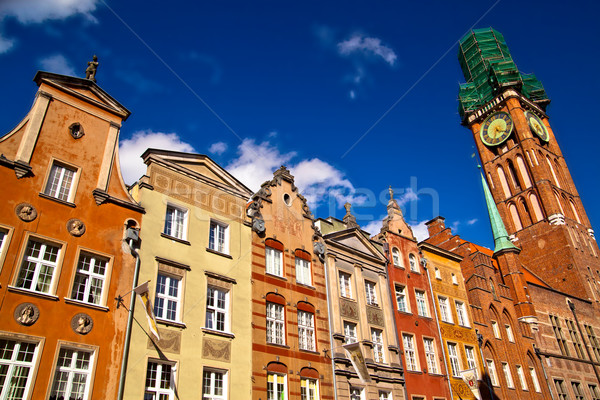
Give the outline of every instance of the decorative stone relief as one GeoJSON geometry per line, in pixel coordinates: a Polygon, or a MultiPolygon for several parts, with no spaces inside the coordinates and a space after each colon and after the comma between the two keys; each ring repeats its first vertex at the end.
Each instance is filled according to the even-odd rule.
{"type": "Polygon", "coordinates": [[[558,213],[556,214],[550,215],[548,218],[550,224],[553,225],[564,225],[565,223],[565,218],[563,214],[558,213]]]}
{"type": "Polygon", "coordinates": [[[321,242],[314,242],[313,246],[313,250],[316,255],[317,255],[319,259],[323,264],[325,261],[325,249],[326,251],[325,245],[321,242]]]}
{"type": "Polygon", "coordinates": [[[77,313],[71,320],[71,328],[77,333],[84,335],[88,334],[92,330],[93,326],[93,321],[91,317],[87,314],[83,313],[77,313]]]}
{"type": "Polygon", "coordinates": [[[263,219],[261,218],[254,218],[252,222],[252,230],[259,234],[261,234],[265,232],[265,223],[263,219]]]}
{"type": "Polygon", "coordinates": [[[340,299],[340,315],[343,317],[351,318],[357,320],[359,317],[357,304],[354,302],[349,301],[344,299],[340,299]]]}
{"type": "Polygon", "coordinates": [[[34,324],[38,320],[39,316],[39,309],[34,304],[30,303],[22,303],[15,308],[14,315],[14,319],[20,324],[26,326],[30,326],[34,324]]]}
{"type": "MultiPolygon", "coordinates": [[[[171,352],[179,355],[181,346],[181,332],[167,329],[157,328],[160,336],[160,340],[157,344],[162,351],[171,352]]],[[[154,349],[155,347],[151,339],[148,337],[147,346],[148,349],[154,349]]]]}
{"type": "Polygon", "coordinates": [[[84,132],[83,128],[80,123],[74,123],[69,127],[69,131],[71,135],[74,139],[79,139],[84,136],[84,132]]]}
{"type": "Polygon", "coordinates": [[[37,217],[37,211],[34,206],[29,203],[24,202],[17,205],[15,209],[16,214],[22,221],[29,222],[34,221],[37,217]]]}
{"type": "Polygon", "coordinates": [[[216,339],[203,338],[203,348],[202,357],[208,359],[220,361],[230,362],[231,348],[231,343],[227,341],[215,340],[216,339]]]}
{"type": "Polygon", "coordinates": [[[385,326],[385,324],[382,310],[377,308],[367,307],[367,321],[371,324],[383,327],[385,326]]]}
{"type": "Polygon", "coordinates": [[[68,232],[73,236],[78,237],[82,236],[85,232],[86,231],[86,227],[84,223],[80,220],[78,219],[71,219],[67,222],[66,227],[68,232]]]}

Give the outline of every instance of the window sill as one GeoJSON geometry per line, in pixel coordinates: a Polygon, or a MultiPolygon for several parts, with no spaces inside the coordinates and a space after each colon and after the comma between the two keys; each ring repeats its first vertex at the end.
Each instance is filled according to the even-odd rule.
{"type": "Polygon", "coordinates": [[[296,280],[296,284],[300,286],[308,288],[313,290],[317,290],[315,289],[317,288],[309,284],[298,282],[296,280]]]}
{"type": "Polygon", "coordinates": [[[446,323],[444,324],[454,325],[454,323],[450,321],[446,321],[442,320],[441,322],[446,323]]]}
{"type": "Polygon", "coordinates": [[[205,333],[223,337],[229,338],[233,339],[236,336],[232,333],[227,332],[219,331],[204,327],[202,327],[201,330],[205,333]]]}
{"type": "Polygon", "coordinates": [[[224,253],[218,251],[207,247],[206,250],[207,252],[221,256],[226,258],[233,259],[233,258],[231,255],[224,253]]]}
{"type": "Polygon", "coordinates": [[[404,372],[414,374],[421,374],[422,376],[423,372],[419,370],[407,370],[404,372]]]}
{"type": "Polygon", "coordinates": [[[159,318],[156,318],[156,322],[160,324],[169,326],[176,327],[184,329],[187,327],[185,323],[174,321],[167,320],[159,318]]]}
{"type": "Polygon", "coordinates": [[[377,309],[381,308],[379,304],[375,303],[367,303],[367,306],[374,308],[378,308],[377,309]]]}
{"type": "Polygon", "coordinates": [[[40,192],[39,195],[41,197],[70,207],[75,208],[76,206],[74,203],[67,201],[62,200],[52,196],[40,192]]]}
{"type": "Polygon", "coordinates": [[[321,355],[320,354],[319,352],[315,350],[311,350],[299,348],[298,350],[301,352],[306,353],[317,355],[321,355]]]}
{"type": "Polygon", "coordinates": [[[287,278],[267,272],[265,272],[266,275],[272,277],[277,278],[281,280],[287,281],[287,278]]]}
{"type": "Polygon", "coordinates": [[[66,297],[62,299],[64,299],[65,303],[70,304],[86,307],[98,310],[107,312],[110,309],[108,307],[94,304],[85,302],[78,300],[67,298],[66,297]]]}
{"type": "Polygon", "coordinates": [[[175,241],[183,244],[190,245],[192,244],[189,241],[185,240],[175,237],[169,235],[165,233],[161,233],[161,237],[175,241]]]}
{"type": "Polygon", "coordinates": [[[396,310],[398,313],[409,316],[409,315],[412,316],[413,314],[413,313],[409,311],[397,310],[396,310]]]}
{"type": "Polygon", "coordinates": [[[32,296],[41,298],[55,301],[59,301],[59,297],[54,295],[47,294],[33,291],[26,289],[16,287],[8,285],[8,291],[13,292],[19,293],[32,296]]]}
{"type": "Polygon", "coordinates": [[[288,349],[290,349],[290,346],[286,345],[273,343],[269,342],[266,342],[267,345],[272,346],[288,349]]]}
{"type": "Polygon", "coordinates": [[[354,302],[356,302],[356,300],[355,299],[351,297],[348,297],[341,295],[340,296],[341,299],[350,300],[354,302]]]}

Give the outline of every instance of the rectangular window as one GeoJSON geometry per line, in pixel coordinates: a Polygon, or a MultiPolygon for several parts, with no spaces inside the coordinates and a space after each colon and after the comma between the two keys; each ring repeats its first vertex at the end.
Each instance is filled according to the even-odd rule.
{"type": "Polygon", "coordinates": [[[502,362],[502,367],[503,373],[504,373],[508,388],[514,388],[514,384],[508,363],[504,362],[502,362]]]}
{"type": "Polygon", "coordinates": [[[460,373],[461,367],[460,369],[458,350],[457,345],[454,343],[447,343],[448,349],[449,358],[450,362],[452,375],[456,377],[460,377],[460,373]]]}
{"type": "Polygon", "coordinates": [[[572,381],[571,383],[573,392],[575,397],[575,400],[584,400],[584,395],[583,390],[580,383],[578,382],[572,381]]]}
{"type": "Polygon", "coordinates": [[[586,325],[584,325],[584,327],[590,343],[590,347],[592,348],[592,352],[597,362],[600,362],[600,345],[592,326],[586,325]]]}
{"type": "Polygon", "coordinates": [[[537,392],[541,392],[541,388],[539,382],[535,369],[536,368],[530,367],[529,368],[530,376],[532,380],[534,386],[534,390],[537,392]]]}
{"type": "Polygon", "coordinates": [[[495,370],[495,365],[493,360],[491,360],[487,359],[486,362],[490,379],[491,382],[493,386],[499,386],[496,369],[495,370]]]}
{"type": "Polygon", "coordinates": [[[552,325],[555,337],[562,355],[566,356],[570,356],[567,346],[566,341],[563,335],[561,326],[560,325],[560,321],[558,317],[551,315],[549,317],[552,325]]]}
{"type": "Polygon", "coordinates": [[[269,372],[267,375],[267,400],[287,400],[287,380],[285,374],[277,374],[269,372]]]}
{"type": "Polygon", "coordinates": [[[432,374],[437,374],[438,372],[437,361],[435,349],[435,343],[433,339],[428,338],[424,338],[424,347],[427,364],[428,372],[432,374]]]}
{"type": "Polygon", "coordinates": [[[20,269],[16,283],[16,287],[42,293],[51,293],[53,287],[55,272],[58,267],[58,263],[60,258],[61,246],[53,243],[35,239],[29,239],[22,264],[20,269]]]}
{"type": "Polygon", "coordinates": [[[205,368],[203,372],[203,395],[202,400],[223,400],[227,399],[227,372],[222,370],[218,370],[210,369],[205,368]]]}
{"type": "Polygon", "coordinates": [[[93,352],[79,349],[61,348],[59,354],[52,386],[52,390],[50,399],[88,399],[89,395],[90,382],[92,381],[91,373],[93,369],[93,352]]]}
{"type": "Polygon", "coordinates": [[[144,400],[174,400],[174,372],[173,365],[156,361],[148,361],[146,378],[144,400]]]}
{"type": "Polygon", "coordinates": [[[208,285],[207,294],[206,325],[207,328],[223,332],[229,331],[228,311],[229,307],[228,303],[229,293],[225,289],[209,286],[208,285]]]}
{"type": "Polygon", "coordinates": [[[383,335],[382,330],[371,328],[371,336],[373,345],[374,361],[380,363],[385,363],[384,348],[383,335]]]}
{"type": "Polygon", "coordinates": [[[351,275],[347,273],[340,271],[339,273],[339,277],[340,295],[343,297],[352,298],[351,281],[351,275]]]}
{"type": "Polygon", "coordinates": [[[8,235],[9,231],[6,229],[0,227],[0,260],[7,242],[8,240],[8,235]]]}
{"type": "Polygon", "coordinates": [[[452,272],[451,277],[452,282],[454,285],[458,285],[458,280],[457,276],[453,273],[452,272]]]}
{"type": "Polygon", "coordinates": [[[477,362],[476,360],[474,347],[470,346],[465,346],[465,352],[467,361],[468,369],[477,368],[477,362]]]}
{"type": "Polygon", "coordinates": [[[449,302],[447,297],[438,296],[438,300],[440,311],[441,321],[449,323],[453,323],[450,307],[449,302]]]}
{"type": "Polygon", "coordinates": [[[591,396],[592,400],[600,400],[600,391],[596,385],[592,384],[588,384],[588,386],[591,396]]]}
{"type": "Polygon", "coordinates": [[[65,166],[54,162],[51,168],[44,192],[47,195],[63,201],[72,201],[72,197],[71,194],[77,170],[65,166]]]}
{"type": "Polygon", "coordinates": [[[505,329],[507,337],[507,339],[511,342],[515,342],[514,337],[511,326],[509,324],[505,324],[505,329]]]}
{"type": "Polygon", "coordinates": [[[365,285],[366,299],[368,305],[377,305],[376,284],[372,282],[369,281],[365,281],[365,285]]]}
{"type": "Polygon", "coordinates": [[[571,340],[576,351],[577,355],[578,358],[582,359],[586,359],[581,343],[577,329],[574,322],[571,320],[566,320],[567,327],[571,338],[571,340]]]}
{"type": "Polygon", "coordinates": [[[312,284],[311,275],[311,265],[310,261],[297,257],[295,258],[296,278],[296,282],[302,284],[310,286],[312,284]]]}
{"type": "Polygon", "coordinates": [[[278,276],[283,277],[283,255],[282,251],[269,247],[265,247],[266,255],[266,272],[270,274],[278,276]]]}
{"type": "Polygon", "coordinates": [[[279,304],[273,303],[267,303],[267,311],[266,315],[267,327],[267,342],[280,345],[285,345],[285,323],[284,316],[285,318],[284,306],[279,304]]]}
{"type": "Polygon", "coordinates": [[[392,396],[391,391],[389,391],[379,390],[379,394],[378,399],[381,400],[392,400],[392,396]]]}
{"type": "Polygon", "coordinates": [[[495,321],[491,320],[491,325],[493,330],[494,336],[495,338],[500,339],[501,339],[500,331],[498,325],[499,324],[495,321]]]}
{"type": "Polygon", "coordinates": [[[164,228],[163,233],[166,235],[183,240],[187,239],[186,238],[187,224],[187,210],[186,210],[169,205],[168,204],[166,212],[164,228]]]}
{"type": "Polygon", "coordinates": [[[357,324],[345,321],[344,322],[344,328],[345,340],[347,344],[350,343],[354,343],[358,341],[357,334],[357,324]]]}
{"type": "Polygon", "coordinates": [[[426,295],[424,291],[416,290],[415,293],[416,300],[418,312],[418,315],[426,317],[430,316],[429,315],[427,303],[426,295]]]}
{"type": "Polygon", "coordinates": [[[92,304],[99,305],[104,303],[104,299],[103,295],[107,273],[107,267],[109,263],[108,259],[89,253],[82,251],[80,254],[75,277],[71,294],[72,299],[92,304]]]}
{"type": "Polygon", "coordinates": [[[404,352],[407,370],[414,371],[418,371],[418,365],[417,361],[413,335],[407,334],[402,335],[403,338],[404,352]]]}
{"type": "Polygon", "coordinates": [[[455,301],[456,312],[457,314],[458,323],[460,326],[469,327],[469,321],[465,303],[461,301],[455,301]]]}
{"type": "Polygon", "coordinates": [[[298,310],[298,328],[299,344],[299,348],[303,350],[316,351],[315,340],[314,314],[309,312],[298,310]]]}
{"type": "Polygon", "coordinates": [[[2,338],[0,341],[0,399],[24,399],[28,397],[29,392],[33,385],[32,379],[32,375],[34,371],[38,351],[37,344],[6,339],[2,338]]]}
{"type": "Polygon", "coordinates": [[[443,279],[441,277],[441,272],[438,267],[435,267],[434,274],[435,278],[439,280],[443,279]]]}
{"type": "Polygon", "coordinates": [[[180,321],[180,304],[181,300],[180,296],[181,292],[180,288],[181,278],[163,274],[159,272],[157,277],[156,292],[154,308],[154,313],[157,318],[172,321],[180,321]]]}
{"type": "Polygon", "coordinates": [[[209,244],[209,249],[222,253],[227,254],[229,253],[228,241],[229,232],[228,225],[212,220],[210,221],[209,244]]]}
{"type": "Polygon", "coordinates": [[[402,312],[409,312],[408,304],[407,302],[405,288],[404,286],[396,285],[395,286],[395,290],[397,305],[397,309],[402,312]]]}
{"type": "Polygon", "coordinates": [[[567,392],[566,387],[563,380],[559,379],[554,379],[554,382],[556,390],[558,396],[558,400],[566,400],[569,398],[567,392]]]}
{"type": "Polygon", "coordinates": [[[364,390],[363,388],[351,387],[350,390],[350,400],[365,400],[364,395],[364,390]]]}
{"type": "Polygon", "coordinates": [[[528,389],[525,376],[523,369],[521,365],[516,365],[516,368],[517,374],[521,388],[523,391],[527,391],[528,389]]]}
{"type": "Polygon", "coordinates": [[[314,379],[305,378],[301,378],[301,400],[319,400],[318,385],[318,381],[314,379]]]}

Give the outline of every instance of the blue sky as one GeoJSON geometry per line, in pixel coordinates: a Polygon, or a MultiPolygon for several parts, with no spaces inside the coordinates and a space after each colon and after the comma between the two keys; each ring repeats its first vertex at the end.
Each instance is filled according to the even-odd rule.
{"type": "Polygon", "coordinates": [[[490,246],[492,241],[475,160],[470,157],[474,150],[471,132],[461,126],[457,110],[458,83],[465,82],[457,60],[457,41],[471,28],[493,27],[503,33],[519,70],[537,75],[552,100],[547,113],[594,228],[600,221],[600,209],[594,199],[598,197],[597,124],[593,123],[599,104],[598,44],[600,37],[600,2],[584,1],[567,7],[559,1],[431,1],[427,2],[359,1],[334,2],[244,1],[183,2],[80,0],[1,0],[0,5],[0,87],[3,95],[0,125],[5,134],[23,118],[31,104],[36,87],[31,81],[37,69],[83,77],[87,61],[95,54],[99,56],[98,84],[133,112],[121,129],[121,163],[129,184],[144,172],[139,155],[149,146],[208,154],[254,190],[281,164],[288,165],[317,217],[344,216],[341,204],[350,200],[360,223],[374,234],[385,211],[388,185],[392,185],[408,220],[422,237],[424,222],[440,214],[464,238],[490,246]]]}

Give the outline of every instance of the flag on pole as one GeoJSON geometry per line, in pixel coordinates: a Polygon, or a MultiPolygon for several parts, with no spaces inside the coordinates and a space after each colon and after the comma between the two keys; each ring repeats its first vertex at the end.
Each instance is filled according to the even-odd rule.
{"type": "Polygon", "coordinates": [[[149,281],[147,281],[140,285],[133,290],[138,296],[144,307],[146,314],[150,330],[157,340],[161,340],[160,339],[151,301],[149,295],[149,281]]]}
{"type": "Polygon", "coordinates": [[[476,399],[481,399],[480,392],[478,386],[478,374],[476,368],[473,368],[465,370],[459,372],[463,380],[471,390],[476,399]]]}
{"type": "Polygon", "coordinates": [[[361,349],[360,345],[357,341],[353,343],[345,344],[342,346],[345,350],[353,366],[362,382],[370,382],[370,377],[361,349]]]}

